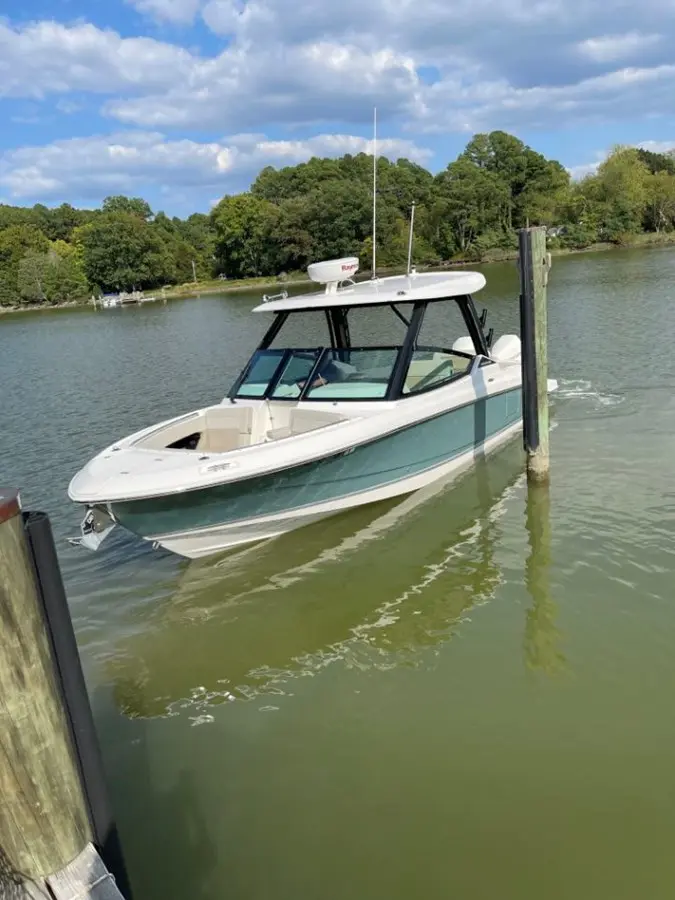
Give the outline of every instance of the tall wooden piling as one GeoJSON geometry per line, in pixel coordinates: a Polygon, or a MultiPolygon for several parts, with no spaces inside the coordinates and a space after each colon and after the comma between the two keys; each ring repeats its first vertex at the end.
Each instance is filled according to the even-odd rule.
{"type": "Polygon", "coordinates": [[[98,745],[48,517],[41,513],[22,513],[17,490],[0,489],[0,897],[19,896],[49,895],[56,898],[122,898],[96,848],[114,862],[116,874],[128,889],[114,822],[109,810],[98,745]]]}
{"type": "Polygon", "coordinates": [[[547,481],[549,476],[549,436],[547,340],[547,286],[551,255],[546,253],[546,229],[542,227],[520,229],[519,237],[520,305],[522,360],[523,425],[524,445],[527,455],[527,468],[528,478],[534,481],[547,481]]]}

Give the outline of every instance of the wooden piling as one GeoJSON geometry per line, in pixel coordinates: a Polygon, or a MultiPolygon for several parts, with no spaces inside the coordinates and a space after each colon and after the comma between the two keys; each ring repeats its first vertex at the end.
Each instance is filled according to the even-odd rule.
{"type": "Polygon", "coordinates": [[[539,482],[549,480],[549,438],[547,336],[547,286],[550,256],[546,251],[546,229],[542,227],[520,229],[519,237],[520,305],[522,360],[523,432],[527,461],[527,473],[530,480],[539,482]]]}
{"type": "Polygon", "coordinates": [[[10,868],[28,879],[38,880],[63,868],[77,856],[92,836],[77,766],[53,668],[51,649],[16,491],[0,490],[0,610],[2,650],[0,654],[0,836],[0,847],[10,868]]]}
{"type": "MultiPolygon", "coordinates": [[[[123,899],[98,852],[97,845],[107,853],[116,847],[117,835],[108,807],[96,737],[48,518],[43,513],[23,513],[17,490],[0,489],[0,897],[100,898],[123,899]]],[[[127,883],[120,853],[117,872],[127,883]]]]}

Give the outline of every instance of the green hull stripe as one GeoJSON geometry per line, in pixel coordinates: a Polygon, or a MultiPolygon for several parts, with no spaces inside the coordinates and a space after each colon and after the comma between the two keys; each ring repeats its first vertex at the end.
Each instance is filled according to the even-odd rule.
{"type": "Polygon", "coordinates": [[[421,473],[458,457],[517,422],[521,416],[521,392],[519,388],[451,411],[339,454],[289,469],[237,482],[164,497],[111,504],[113,513],[123,527],[142,536],[184,532],[269,515],[336,499],[352,494],[377,488],[421,473]]]}

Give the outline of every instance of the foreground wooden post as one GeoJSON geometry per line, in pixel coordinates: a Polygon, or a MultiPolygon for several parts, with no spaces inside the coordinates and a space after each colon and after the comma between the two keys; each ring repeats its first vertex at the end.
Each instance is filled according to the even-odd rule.
{"type": "Polygon", "coordinates": [[[77,766],[53,668],[50,643],[43,616],[29,548],[16,492],[0,490],[0,618],[1,622],[0,685],[0,844],[10,869],[30,879],[38,880],[62,868],[77,856],[92,836],[77,766]]]}
{"type": "Polygon", "coordinates": [[[98,744],[49,522],[46,514],[21,512],[18,491],[0,488],[0,897],[47,896],[65,900],[95,898],[122,899],[94,844],[115,864],[117,874],[128,888],[116,830],[108,805],[98,744]]]}
{"type": "Polygon", "coordinates": [[[546,290],[550,265],[550,256],[546,251],[546,229],[542,227],[520,229],[519,238],[520,304],[522,359],[523,432],[527,461],[528,478],[535,481],[546,481],[549,476],[549,434],[547,340],[547,303],[546,290]]]}

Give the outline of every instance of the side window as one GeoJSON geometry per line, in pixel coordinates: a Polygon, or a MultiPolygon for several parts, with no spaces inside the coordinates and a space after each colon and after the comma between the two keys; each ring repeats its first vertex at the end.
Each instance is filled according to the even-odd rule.
{"type": "Polygon", "coordinates": [[[438,348],[431,348],[414,351],[402,391],[404,395],[418,392],[438,386],[464,374],[470,365],[472,357],[468,355],[461,355],[438,348]]]}
{"type": "Polygon", "coordinates": [[[467,333],[467,327],[457,301],[431,302],[427,307],[424,319],[402,390],[404,396],[440,386],[465,374],[475,355],[473,344],[467,333]]]}

